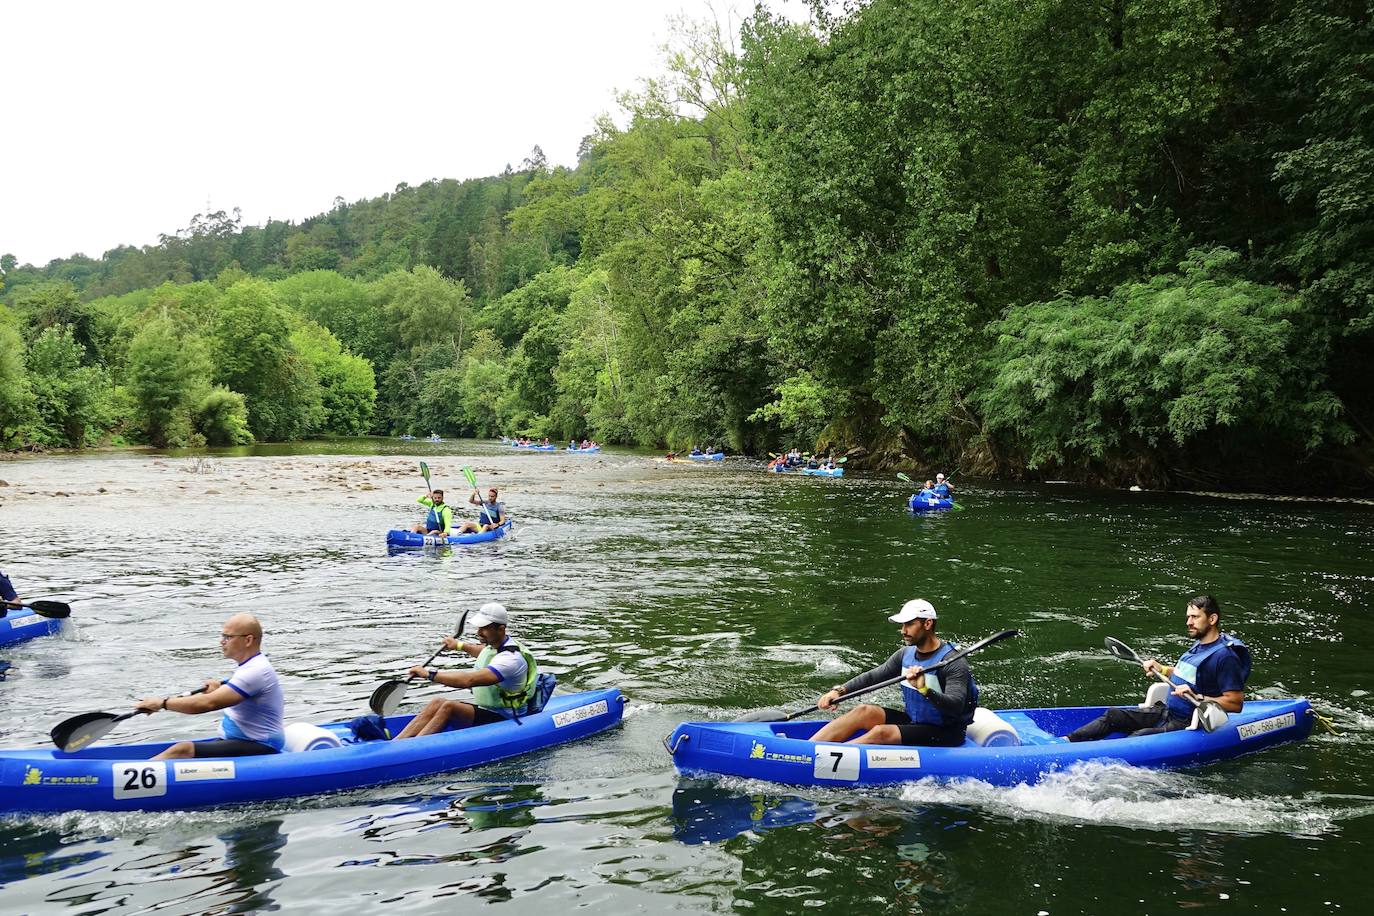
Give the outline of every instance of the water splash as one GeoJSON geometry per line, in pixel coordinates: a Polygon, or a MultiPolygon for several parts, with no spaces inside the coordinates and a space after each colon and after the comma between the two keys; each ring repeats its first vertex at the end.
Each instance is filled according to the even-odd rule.
{"type": "Polygon", "coordinates": [[[906,801],[947,805],[971,805],[1014,820],[1039,820],[1052,823],[1090,824],[1176,832],[1182,823],[1193,829],[1241,833],[1284,833],[1315,837],[1336,831],[1340,822],[1374,814],[1374,797],[1309,793],[1300,797],[1264,795],[1249,797],[1218,792],[1194,774],[1145,769],[1114,763],[1090,762],[1047,777],[1033,785],[1022,784],[1006,789],[971,779],[943,784],[928,779],[904,786],[900,796],[906,801]]]}

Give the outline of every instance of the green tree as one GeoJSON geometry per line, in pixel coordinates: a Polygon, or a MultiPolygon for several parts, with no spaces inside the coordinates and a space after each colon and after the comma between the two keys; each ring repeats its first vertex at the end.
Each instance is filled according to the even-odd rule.
{"type": "Polygon", "coordinates": [[[370,362],[347,351],[329,331],[312,321],[305,321],[291,333],[290,340],[293,347],[312,368],[320,384],[324,418],[319,431],[340,435],[359,435],[368,431],[376,400],[376,389],[373,369],[370,362]]]}
{"type": "Polygon", "coordinates": [[[112,386],[108,375],[103,368],[82,365],[84,349],[75,339],[71,327],[64,325],[52,325],[43,330],[30,346],[27,362],[30,386],[34,396],[36,418],[32,431],[33,441],[43,445],[79,448],[99,439],[113,424],[115,417],[112,386]]]}
{"type": "Polygon", "coordinates": [[[34,398],[29,382],[24,355],[25,349],[22,337],[13,326],[13,319],[8,310],[0,305],[0,446],[8,447],[20,444],[34,415],[34,398]]]}
{"type": "Polygon", "coordinates": [[[270,285],[260,279],[240,282],[224,292],[214,333],[214,380],[243,395],[247,403],[250,428],[255,438],[278,441],[304,437],[322,427],[325,417],[320,384],[311,365],[298,354],[290,339],[291,323],[289,314],[278,303],[270,285]]]}
{"type": "Polygon", "coordinates": [[[203,406],[206,392],[210,389],[213,366],[208,343],[195,334],[189,333],[168,318],[155,317],[144,324],[129,344],[124,374],[124,385],[136,407],[136,416],[148,442],[159,447],[189,445],[195,432],[192,422],[195,412],[203,406]]]}

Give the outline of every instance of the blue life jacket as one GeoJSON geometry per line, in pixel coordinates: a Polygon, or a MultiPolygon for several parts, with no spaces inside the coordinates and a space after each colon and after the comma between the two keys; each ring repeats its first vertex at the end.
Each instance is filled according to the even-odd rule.
{"type": "MultiPolygon", "coordinates": [[[[978,702],[978,689],[970,671],[970,696],[964,712],[949,719],[917,690],[903,686],[906,713],[913,723],[934,725],[943,727],[966,726],[973,721],[973,714],[978,702]]],[[[902,660],[903,670],[915,666],[931,666],[959,648],[954,644],[946,640],[931,656],[923,660],[918,660],[915,646],[908,646],[902,660]]],[[[942,692],[943,684],[941,671],[927,675],[927,684],[933,690],[942,692]]]]}
{"type": "Polygon", "coordinates": [[[436,511],[435,507],[430,507],[426,519],[426,528],[431,531],[442,530],[444,525],[439,511],[436,511]]]}
{"type": "MultiPolygon", "coordinates": [[[[1227,650],[1234,654],[1241,667],[1242,682],[1248,682],[1253,663],[1250,651],[1240,639],[1224,633],[1216,640],[1205,647],[1195,643],[1184,655],[1170,673],[1170,681],[1176,685],[1186,685],[1198,692],[1209,696],[1208,691],[1199,690],[1197,683],[1199,672],[1205,663],[1219,652],[1227,650]]],[[[1170,715],[1175,718],[1191,718],[1193,705],[1182,698],[1170,695],[1168,701],[1170,715]]]]}
{"type": "Polygon", "coordinates": [[[950,493],[948,485],[944,483],[939,483],[935,485],[933,492],[936,497],[943,499],[948,498],[950,493]]]}

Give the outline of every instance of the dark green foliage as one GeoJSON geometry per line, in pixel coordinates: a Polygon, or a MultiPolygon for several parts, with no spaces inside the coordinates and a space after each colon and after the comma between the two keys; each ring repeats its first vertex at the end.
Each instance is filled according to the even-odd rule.
{"type": "Polygon", "coordinates": [[[241,406],[258,437],[287,438],[322,432],[518,433],[683,446],[712,439],[742,450],[864,445],[878,462],[939,456],[979,472],[1018,473],[1030,467],[1109,480],[1256,482],[1301,467],[1300,480],[1371,488],[1374,451],[1374,109],[1374,18],[1368,0],[1106,0],[877,0],[815,7],[814,25],[790,24],[759,8],[735,40],[715,27],[678,21],[664,73],[621,99],[623,119],[598,118],[573,168],[552,167],[536,148],[521,169],[481,180],[424,182],[294,223],[241,227],[237,213],[200,215],[158,245],[30,266],[2,257],[3,296],[18,312],[0,331],[25,352],[0,353],[0,435],[7,445],[138,431],[153,441],[236,440],[241,406]],[[67,423],[70,389],[52,381],[86,370],[108,372],[116,393],[82,430],[67,423]]]}
{"type": "Polygon", "coordinates": [[[991,329],[999,336],[992,352],[995,369],[978,402],[988,427],[1023,447],[1031,466],[1078,466],[1136,455],[1194,449],[1213,453],[1228,430],[1265,437],[1310,450],[1352,438],[1341,418],[1341,406],[1312,367],[1322,363],[1326,341],[1305,318],[1298,297],[1234,276],[1238,256],[1225,250],[1193,252],[1178,273],[1120,286],[1107,297],[1066,298],[1018,307],[991,329]]]}

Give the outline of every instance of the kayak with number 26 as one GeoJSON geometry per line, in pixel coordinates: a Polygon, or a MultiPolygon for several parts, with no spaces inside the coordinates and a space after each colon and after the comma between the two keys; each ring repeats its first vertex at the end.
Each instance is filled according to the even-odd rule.
{"type": "MultiPolygon", "coordinates": [[[[616,688],[600,690],[554,695],[541,712],[519,718],[404,740],[356,740],[347,723],[288,726],[288,745],[303,748],[276,754],[233,758],[199,758],[156,761],[148,759],[168,747],[170,742],[117,746],[97,746],[66,754],[53,748],[0,750],[0,813],[144,810],[174,810],[308,796],[367,787],[473,767],[590,736],[620,722],[625,699],[616,688]]],[[[406,714],[386,719],[390,734],[397,734],[412,717],[406,714]]]]}

